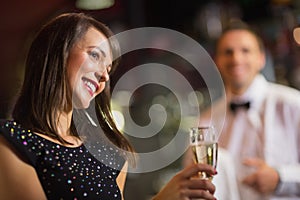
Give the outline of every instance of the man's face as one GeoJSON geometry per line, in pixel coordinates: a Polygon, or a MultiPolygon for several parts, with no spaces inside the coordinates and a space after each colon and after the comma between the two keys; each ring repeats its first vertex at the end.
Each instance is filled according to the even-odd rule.
{"type": "Polygon", "coordinates": [[[220,40],[217,47],[216,52],[215,61],[225,83],[226,87],[230,91],[235,94],[240,95],[247,89],[256,75],[258,74],[265,64],[265,56],[259,47],[259,44],[255,36],[251,33],[245,30],[233,30],[224,34],[220,40]]]}

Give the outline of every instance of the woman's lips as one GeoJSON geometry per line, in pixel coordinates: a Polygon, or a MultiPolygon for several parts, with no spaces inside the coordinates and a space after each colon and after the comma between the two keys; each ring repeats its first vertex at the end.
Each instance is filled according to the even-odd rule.
{"type": "Polygon", "coordinates": [[[94,81],[90,79],[86,78],[83,77],[82,79],[87,89],[91,96],[93,96],[96,91],[97,91],[99,87],[97,83],[94,81]]]}

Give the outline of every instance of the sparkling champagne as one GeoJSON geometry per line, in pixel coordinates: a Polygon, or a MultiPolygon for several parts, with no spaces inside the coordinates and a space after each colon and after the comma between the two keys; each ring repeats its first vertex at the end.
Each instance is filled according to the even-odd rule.
{"type": "MultiPolygon", "coordinates": [[[[217,142],[201,142],[199,143],[191,146],[194,156],[194,161],[197,163],[201,163],[208,164],[216,168],[217,162],[217,158],[218,146],[217,142]]],[[[202,172],[201,175],[202,177],[200,178],[207,178],[211,180],[212,178],[213,177],[208,174],[207,174],[204,172],[202,172]]]]}

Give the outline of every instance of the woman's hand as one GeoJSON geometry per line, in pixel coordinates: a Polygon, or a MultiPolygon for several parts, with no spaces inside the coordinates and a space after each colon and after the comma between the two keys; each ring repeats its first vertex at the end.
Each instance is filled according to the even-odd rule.
{"type": "Polygon", "coordinates": [[[215,175],[216,173],[215,169],[209,165],[203,164],[192,164],[181,171],[172,178],[152,200],[189,200],[195,198],[200,198],[210,200],[214,200],[216,199],[213,195],[215,191],[215,186],[208,180],[198,178],[199,172],[205,172],[211,175],[215,175]]]}

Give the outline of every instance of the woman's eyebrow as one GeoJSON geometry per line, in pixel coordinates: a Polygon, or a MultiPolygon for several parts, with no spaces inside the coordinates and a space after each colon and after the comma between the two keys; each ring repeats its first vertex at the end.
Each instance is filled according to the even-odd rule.
{"type": "Polygon", "coordinates": [[[103,56],[106,57],[106,55],[105,51],[103,51],[100,47],[96,46],[90,46],[87,48],[94,48],[98,49],[103,56]]]}

